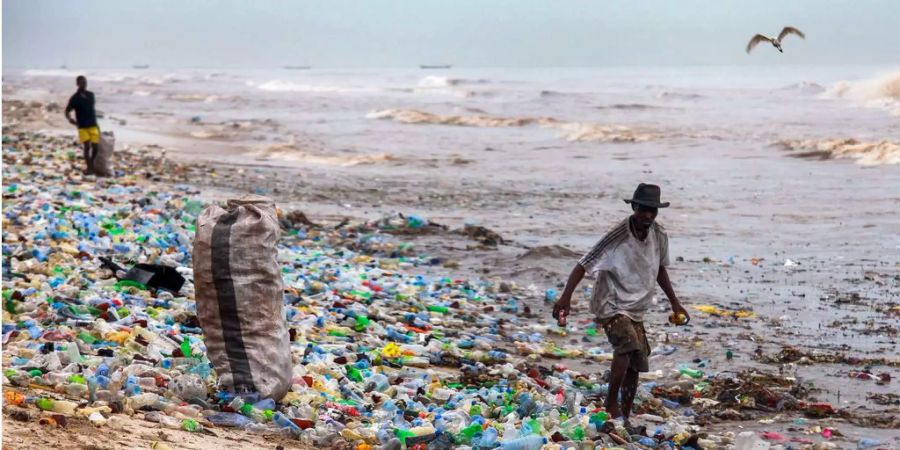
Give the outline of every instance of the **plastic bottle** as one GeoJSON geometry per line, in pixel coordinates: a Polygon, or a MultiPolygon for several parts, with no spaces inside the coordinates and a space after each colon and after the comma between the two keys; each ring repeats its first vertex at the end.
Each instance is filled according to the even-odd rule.
{"type": "Polygon", "coordinates": [[[35,403],[38,407],[43,410],[65,415],[69,415],[74,414],[76,407],[77,409],[78,404],[74,402],[63,400],[54,400],[47,398],[40,398],[35,401],[35,403]]]}
{"type": "Polygon", "coordinates": [[[883,444],[879,440],[867,438],[861,438],[858,443],[858,448],[861,449],[876,447],[883,444]]]}
{"type": "Polygon", "coordinates": [[[367,381],[365,388],[365,392],[373,392],[371,391],[383,392],[389,388],[390,384],[388,378],[384,374],[380,373],[376,373],[370,377],[367,381]]]}
{"type": "Polygon", "coordinates": [[[219,427],[244,427],[252,423],[252,419],[237,413],[221,412],[217,412],[212,414],[207,415],[206,419],[210,422],[219,427]]]}
{"type": "Polygon", "coordinates": [[[186,431],[193,432],[200,431],[201,427],[197,421],[193,419],[183,419],[181,422],[181,428],[186,431]]]}
{"type": "Polygon", "coordinates": [[[465,444],[471,443],[474,437],[482,433],[483,431],[482,425],[478,423],[474,423],[461,429],[456,436],[456,440],[460,443],[465,444]]]}
{"type": "Polygon", "coordinates": [[[524,418],[532,414],[537,408],[537,404],[532,398],[530,394],[526,393],[522,393],[519,397],[519,406],[516,411],[520,418],[524,418]]]}
{"type": "Polygon", "coordinates": [[[679,369],[680,374],[697,379],[701,378],[705,375],[702,371],[684,366],[679,369]]]}
{"type": "Polygon", "coordinates": [[[297,425],[289,418],[280,412],[275,412],[272,419],[276,426],[289,431],[292,434],[296,436],[300,435],[302,431],[300,427],[297,425]]]}
{"type": "Polygon", "coordinates": [[[493,448],[497,442],[498,436],[498,431],[493,427],[489,427],[483,431],[480,439],[478,439],[476,445],[482,448],[493,448]]]}
{"type": "Polygon", "coordinates": [[[158,394],[152,393],[145,393],[136,395],[127,399],[128,403],[132,409],[137,410],[149,406],[156,404],[160,398],[158,394]]]}
{"type": "Polygon", "coordinates": [[[746,431],[738,434],[735,440],[735,450],[767,450],[771,447],[769,443],[759,438],[755,432],[746,431]]]}
{"type": "Polygon", "coordinates": [[[230,402],[229,406],[234,410],[249,417],[258,423],[262,423],[267,420],[263,411],[246,402],[240,397],[236,397],[230,402]]]}
{"type": "Polygon", "coordinates": [[[402,429],[398,428],[393,431],[395,435],[405,447],[411,447],[417,444],[426,443],[431,441],[436,437],[435,430],[432,426],[428,425],[429,426],[420,426],[407,429],[402,429]]]}
{"type": "Polygon", "coordinates": [[[531,435],[512,440],[506,441],[501,441],[500,448],[504,450],[538,450],[548,442],[547,438],[536,435],[531,435]]]}

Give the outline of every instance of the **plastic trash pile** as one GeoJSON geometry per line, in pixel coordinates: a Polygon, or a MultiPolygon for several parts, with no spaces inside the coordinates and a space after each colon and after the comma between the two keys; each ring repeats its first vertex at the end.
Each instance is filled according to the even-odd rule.
{"type": "MultiPolygon", "coordinates": [[[[278,249],[285,287],[286,319],[290,328],[293,368],[291,391],[281,400],[217,391],[195,312],[190,253],[195,220],[202,207],[191,187],[153,182],[128,177],[91,181],[65,175],[76,162],[70,148],[54,138],[25,134],[4,136],[3,237],[3,324],[5,403],[15,417],[32,417],[22,411],[41,410],[47,421],[82,415],[98,427],[116,427],[118,414],[139,414],[165,428],[208,433],[220,427],[237,427],[249,432],[282,433],[316,446],[335,445],[350,448],[499,448],[519,450],[545,448],[712,448],[734,444],[734,434],[701,434],[695,420],[703,407],[715,415],[717,401],[703,397],[739,388],[745,377],[716,381],[694,366],[683,366],[670,383],[654,382],[641,384],[634,429],[611,419],[600,407],[607,387],[598,374],[584,375],[557,364],[546,368],[546,357],[609,359],[608,348],[560,347],[546,336],[547,328],[530,324],[523,304],[526,297],[536,302],[554,298],[557,293],[527,290],[495,281],[413,275],[433,261],[383,235],[374,224],[334,229],[311,226],[287,229],[278,249]],[[123,266],[145,263],[174,267],[188,282],[176,293],[125,280],[98,259],[106,255],[123,266]]],[[[775,410],[798,402],[786,394],[766,390],[760,401],[775,410]]],[[[421,228],[427,221],[410,215],[391,227],[421,228]]],[[[759,435],[741,436],[754,449],[759,435]]]]}

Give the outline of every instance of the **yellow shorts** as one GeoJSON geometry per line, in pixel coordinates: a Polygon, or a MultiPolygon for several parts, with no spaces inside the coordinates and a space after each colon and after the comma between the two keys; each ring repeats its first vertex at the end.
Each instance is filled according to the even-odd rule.
{"type": "Polygon", "coordinates": [[[99,144],[100,140],[100,129],[96,126],[91,127],[83,128],[78,128],[79,140],[82,143],[90,141],[90,142],[95,144],[99,144]]]}

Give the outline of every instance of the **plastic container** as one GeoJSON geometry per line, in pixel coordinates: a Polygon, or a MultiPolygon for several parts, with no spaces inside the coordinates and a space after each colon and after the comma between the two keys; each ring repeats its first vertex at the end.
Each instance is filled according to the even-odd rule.
{"type": "Polygon", "coordinates": [[[500,448],[504,450],[539,450],[544,445],[548,443],[548,439],[544,437],[536,435],[531,435],[508,441],[502,441],[500,444],[500,448]]]}

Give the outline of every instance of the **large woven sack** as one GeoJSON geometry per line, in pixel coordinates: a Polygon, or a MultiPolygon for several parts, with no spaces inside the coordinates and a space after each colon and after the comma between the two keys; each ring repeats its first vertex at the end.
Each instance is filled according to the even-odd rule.
{"type": "Polygon", "coordinates": [[[101,133],[100,142],[98,147],[97,154],[94,159],[94,170],[97,176],[101,176],[108,177],[113,175],[112,160],[112,156],[114,151],[115,141],[115,135],[111,132],[109,131],[101,133]]]}
{"type": "Polygon", "coordinates": [[[276,246],[280,231],[274,201],[263,196],[249,195],[228,201],[227,210],[215,205],[207,206],[198,218],[193,251],[194,282],[197,313],[205,338],[208,356],[216,371],[220,390],[238,393],[258,392],[262,397],[280,400],[289,389],[292,371],[289,337],[283,311],[283,287],[276,246]]]}

